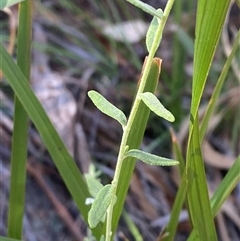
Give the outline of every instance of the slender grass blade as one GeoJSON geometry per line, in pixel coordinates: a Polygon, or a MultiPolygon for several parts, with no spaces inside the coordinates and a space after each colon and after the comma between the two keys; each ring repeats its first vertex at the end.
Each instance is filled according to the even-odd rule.
{"type": "MultiPolygon", "coordinates": [[[[3,72],[6,78],[17,96],[24,107],[30,118],[32,120],[39,132],[45,145],[47,148],[67,187],[83,216],[87,223],[87,218],[89,207],[85,203],[86,198],[91,197],[84,179],[79,170],[75,162],[67,150],[64,144],[39,101],[31,89],[26,79],[20,70],[6,50],[2,43],[0,41],[0,55],[3,61],[0,61],[0,68],[3,72]]],[[[91,230],[98,240],[101,236],[101,225],[98,225],[95,229],[91,230]]]]}
{"type": "MultiPolygon", "coordinates": [[[[8,237],[20,239],[22,238],[23,223],[23,219],[25,204],[26,169],[27,153],[28,129],[28,116],[25,110],[19,100],[17,96],[15,96],[14,115],[14,122],[12,142],[11,159],[11,168],[10,189],[9,198],[8,221],[8,237]]],[[[17,57],[17,63],[22,72],[28,81],[30,77],[31,55],[31,42],[32,20],[32,1],[28,0],[20,3],[19,14],[18,40],[17,57]]]]}

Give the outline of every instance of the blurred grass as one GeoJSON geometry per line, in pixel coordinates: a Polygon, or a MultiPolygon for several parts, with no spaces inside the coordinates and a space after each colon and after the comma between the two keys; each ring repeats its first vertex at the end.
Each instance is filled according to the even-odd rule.
{"type": "MultiPolygon", "coordinates": [[[[126,42],[120,44],[113,40],[100,35],[100,33],[96,25],[95,21],[103,20],[112,23],[119,21],[121,17],[117,15],[126,4],[119,4],[119,1],[109,2],[105,1],[101,3],[97,1],[89,1],[88,4],[81,2],[77,5],[72,1],[61,1],[63,5],[55,4],[59,7],[56,12],[54,4],[48,9],[37,0],[37,5],[40,12],[51,20],[44,23],[50,26],[52,30],[59,31],[63,33],[65,37],[65,42],[73,45],[75,49],[80,51],[85,54],[84,56],[76,55],[76,51],[69,51],[70,49],[63,45],[60,41],[54,42],[56,39],[52,41],[51,53],[53,53],[53,47],[55,48],[56,59],[62,60],[61,50],[66,53],[66,49],[68,49],[69,53],[68,55],[70,62],[72,58],[74,61],[78,60],[77,68],[80,73],[84,66],[81,67],[81,61],[85,66],[87,57],[89,57],[88,65],[93,65],[97,67],[97,71],[100,75],[107,74],[111,79],[118,75],[118,64],[117,55],[121,55],[126,57],[130,63],[134,67],[140,70],[141,68],[140,62],[138,57],[130,44],[126,42]],[[68,12],[65,14],[71,14],[71,18],[67,18],[67,20],[62,20],[56,16],[58,9],[68,12]],[[81,8],[77,7],[81,4],[81,8]],[[74,28],[68,27],[70,26],[74,26],[74,28]]],[[[126,9],[121,12],[125,15],[130,15],[130,10],[126,9]]]]}

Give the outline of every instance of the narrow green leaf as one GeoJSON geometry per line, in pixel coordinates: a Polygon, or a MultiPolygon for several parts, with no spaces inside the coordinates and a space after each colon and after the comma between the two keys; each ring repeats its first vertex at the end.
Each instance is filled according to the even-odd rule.
{"type": "Polygon", "coordinates": [[[205,173],[203,160],[202,158],[200,142],[199,137],[199,133],[198,118],[196,118],[193,123],[193,130],[190,142],[190,146],[187,153],[187,161],[190,165],[186,167],[187,175],[187,190],[188,202],[190,213],[191,219],[193,223],[194,229],[196,230],[197,234],[201,241],[209,240],[213,241],[217,241],[217,237],[210,205],[205,173]]]}
{"type": "Polygon", "coordinates": [[[201,98],[206,82],[209,71],[213,58],[220,36],[229,5],[231,1],[229,0],[220,1],[218,0],[202,0],[198,1],[197,14],[195,39],[194,50],[193,84],[192,89],[192,94],[191,113],[194,119],[196,118],[198,111],[201,98]]]}
{"type": "Polygon", "coordinates": [[[183,157],[183,154],[178,142],[177,137],[172,128],[170,128],[170,131],[172,140],[173,150],[175,157],[176,160],[179,161],[179,168],[180,176],[183,176],[185,169],[185,161],[183,157]]]}
{"type": "Polygon", "coordinates": [[[105,236],[103,234],[100,239],[100,241],[105,241],[105,236]]]}
{"type": "Polygon", "coordinates": [[[183,158],[182,153],[178,144],[176,136],[172,129],[170,129],[172,137],[173,149],[175,156],[177,161],[179,161],[179,170],[181,178],[176,197],[175,198],[173,206],[171,210],[171,214],[170,219],[161,237],[161,241],[170,241],[174,240],[174,237],[176,233],[178,224],[179,216],[183,206],[184,202],[186,199],[187,188],[186,175],[185,166],[185,162],[183,158]],[[164,235],[167,234],[169,235],[164,235]]]}
{"type": "Polygon", "coordinates": [[[194,51],[194,58],[192,96],[190,122],[189,135],[187,147],[187,157],[186,166],[188,182],[188,199],[190,214],[194,227],[200,240],[217,240],[216,233],[210,208],[205,172],[201,153],[200,136],[198,124],[198,113],[202,95],[216,49],[230,2],[230,0],[221,1],[215,0],[203,0],[199,1],[198,0],[196,25],[194,51]]]}
{"type": "MultiPolygon", "coordinates": [[[[156,34],[159,24],[159,19],[157,17],[153,17],[153,18],[150,24],[149,28],[147,32],[146,39],[146,44],[148,52],[150,52],[151,48],[152,48],[153,44],[156,34]]],[[[162,37],[158,38],[158,43],[159,44],[155,45],[154,53],[156,51],[159,46],[160,42],[162,37]]],[[[160,9],[156,10],[159,11],[163,11],[160,9]]]]}
{"type": "Polygon", "coordinates": [[[97,195],[92,205],[88,215],[88,220],[89,226],[94,229],[101,220],[106,213],[108,207],[113,197],[113,186],[110,184],[108,184],[103,187],[97,195]]]}
{"type": "Polygon", "coordinates": [[[9,7],[13,5],[21,2],[25,0],[1,0],[0,3],[0,10],[4,9],[5,7],[9,7]]]}
{"type": "Polygon", "coordinates": [[[135,241],[143,241],[143,238],[139,230],[138,229],[138,228],[134,222],[131,217],[131,214],[130,214],[125,211],[123,211],[123,217],[125,222],[135,241]]]}
{"type": "MultiPolygon", "coordinates": [[[[87,186],[84,179],[79,170],[75,162],[67,150],[64,144],[39,101],[31,89],[30,86],[25,77],[6,50],[1,41],[0,42],[0,56],[2,57],[2,61],[0,61],[0,68],[3,72],[11,87],[13,88],[14,92],[24,107],[30,118],[33,122],[38,130],[41,136],[43,141],[49,152],[59,172],[85,220],[87,220],[87,216],[89,208],[85,203],[86,198],[90,196],[87,186]]],[[[100,240],[101,232],[101,224],[94,229],[92,231],[96,238],[100,240]]]]}
{"type": "Polygon", "coordinates": [[[93,90],[92,90],[88,92],[89,99],[90,98],[94,104],[100,111],[116,120],[124,127],[127,123],[127,119],[123,112],[107,100],[99,93],[93,90]]]}
{"type": "Polygon", "coordinates": [[[240,35],[240,31],[239,31],[236,37],[233,45],[232,50],[229,56],[226,61],[218,80],[216,84],[210,100],[203,118],[200,128],[200,141],[202,142],[203,139],[207,129],[209,121],[213,112],[220,93],[225,80],[228,72],[231,65],[231,63],[239,46],[240,35]]]}
{"type": "Polygon", "coordinates": [[[217,214],[224,202],[229,196],[232,191],[240,181],[240,156],[238,156],[231,168],[229,170],[224,178],[218,187],[211,199],[211,202],[212,212],[215,217],[217,214]]]}
{"type": "Polygon", "coordinates": [[[93,197],[95,198],[99,192],[103,187],[103,185],[94,177],[90,175],[85,175],[85,178],[87,183],[88,189],[90,193],[92,196],[93,197]]]}
{"type": "MultiPolygon", "coordinates": [[[[23,224],[23,220],[25,205],[26,172],[27,151],[28,133],[28,122],[29,124],[28,116],[24,108],[16,95],[14,101],[14,123],[12,140],[11,159],[11,168],[10,189],[9,198],[8,221],[8,237],[12,238],[21,239],[22,237],[23,224]]],[[[28,81],[29,81],[30,77],[31,55],[32,26],[32,1],[28,1],[20,2],[19,15],[18,40],[17,55],[17,64],[28,81]]],[[[24,80],[19,79],[19,83],[24,80]]]]}
{"type": "Polygon", "coordinates": [[[171,122],[173,122],[175,119],[171,112],[166,109],[157,98],[153,93],[149,92],[145,92],[145,93],[140,94],[140,97],[150,110],[152,111],[157,115],[171,122]]]}
{"type": "Polygon", "coordinates": [[[126,0],[137,7],[150,14],[153,16],[154,16],[161,19],[163,16],[163,11],[160,9],[156,10],[154,7],[150,6],[150,5],[138,0],[126,0]]]}
{"type": "Polygon", "coordinates": [[[0,241],[24,241],[21,239],[22,240],[18,239],[14,239],[6,237],[0,236],[0,241]]]}
{"type": "Polygon", "coordinates": [[[127,157],[133,157],[138,159],[144,162],[145,163],[152,165],[165,166],[171,166],[179,164],[179,162],[172,159],[170,159],[162,157],[155,155],[139,150],[135,149],[131,149],[124,155],[127,157]]]}
{"type": "MultiPolygon", "coordinates": [[[[229,196],[232,191],[240,181],[240,156],[238,156],[231,168],[229,170],[224,178],[214,193],[211,199],[211,208],[213,216],[215,217],[222,206],[223,204],[229,196]]],[[[188,241],[195,241],[196,239],[196,235],[195,228],[188,239],[188,241]]]]}
{"type": "Polygon", "coordinates": [[[183,206],[184,202],[186,198],[187,189],[186,176],[186,172],[184,172],[183,176],[182,176],[180,184],[178,188],[177,194],[175,198],[173,206],[171,210],[171,214],[170,219],[164,231],[161,241],[170,241],[174,240],[174,236],[175,236],[179,220],[179,216],[183,206]],[[165,236],[164,235],[164,234],[169,234],[165,236]]]}
{"type": "MultiPolygon", "coordinates": [[[[194,57],[194,44],[193,40],[187,32],[183,28],[179,27],[176,33],[176,35],[183,48],[184,48],[188,55],[192,57],[193,55],[194,57]]],[[[179,76],[178,77],[179,79],[179,76]]]]}

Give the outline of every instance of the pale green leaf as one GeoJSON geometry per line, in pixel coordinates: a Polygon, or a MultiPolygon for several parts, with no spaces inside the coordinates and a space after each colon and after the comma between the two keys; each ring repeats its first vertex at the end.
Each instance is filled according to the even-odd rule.
{"type": "Polygon", "coordinates": [[[131,149],[133,150],[128,151],[125,156],[128,157],[133,157],[138,159],[144,162],[145,163],[152,165],[165,166],[173,166],[179,164],[179,162],[172,159],[170,159],[162,157],[155,155],[142,151],[135,149],[131,149]]]}
{"type": "Polygon", "coordinates": [[[127,123],[127,121],[126,117],[123,112],[112,104],[107,100],[99,93],[93,90],[92,90],[88,92],[89,99],[90,98],[94,104],[100,111],[116,120],[124,127],[127,123]]]}
{"type": "Polygon", "coordinates": [[[5,7],[9,7],[20,2],[25,1],[23,0],[1,0],[0,3],[0,10],[4,9],[5,7]]]}
{"type": "MultiPolygon", "coordinates": [[[[146,44],[148,52],[150,52],[151,49],[153,45],[154,40],[157,30],[159,26],[159,19],[157,17],[153,17],[153,20],[152,20],[147,33],[146,38],[146,44]]],[[[162,37],[161,36],[158,40],[158,44],[154,45],[155,47],[154,52],[156,51],[159,46],[160,42],[162,37]]],[[[163,10],[159,9],[157,11],[161,12],[163,10]]]]}
{"type": "Polygon", "coordinates": [[[92,196],[93,197],[95,198],[100,191],[103,187],[103,186],[96,178],[91,175],[85,175],[85,177],[89,191],[92,196]]]}
{"type": "Polygon", "coordinates": [[[151,111],[152,111],[157,115],[171,122],[173,122],[175,119],[172,113],[165,108],[153,93],[150,92],[140,93],[140,97],[143,101],[148,107],[151,111]]]}
{"type": "Polygon", "coordinates": [[[113,186],[110,184],[108,184],[103,187],[97,195],[92,205],[88,215],[88,221],[90,228],[95,228],[101,220],[106,213],[107,209],[110,204],[113,197],[113,186]]]}

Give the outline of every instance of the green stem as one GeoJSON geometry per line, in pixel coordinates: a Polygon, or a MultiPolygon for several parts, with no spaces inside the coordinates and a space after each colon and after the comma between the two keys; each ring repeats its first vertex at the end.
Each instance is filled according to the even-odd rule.
{"type": "Polygon", "coordinates": [[[161,39],[162,33],[169,15],[169,14],[174,2],[174,0],[169,0],[166,6],[163,14],[163,18],[160,20],[158,28],[155,35],[151,50],[150,49],[149,55],[147,59],[145,67],[143,69],[142,76],[140,80],[140,83],[132,109],[126,126],[123,131],[122,141],[121,141],[119,153],[115,172],[114,177],[112,182],[113,188],[113,197],[108,209],[107,213],[106,230],[106,241],[110,241],[111,240],[112,232],[112,226],[111,228],[113,212],[113,207],[115,203],[115,199],[116,191],[121,170],[124,159],[124,155],[126,150],[126,145],[132,125],[134,122],[135,117],[140,103],[141,102],[140,95],[143,91],[146,84],[147,79],[155,53],[159,43],[159,39],[161,39]]]}
{"type": "MultiPolygon", "coordinates": [[[[11,163],[11,169],[10,190],[9,199],[8,222],[8,237],[12,238],[21,239],[22,237],[23,220],[24,212],[25,195],[26,177],[26,166],[27,152],[28,130],[28,116],[18,97],[15,95],[14,125],[13,136],[12,140],[11,163]]],[[[32,0],[27,0],[19,3],[19,17],[18,40],[17,59],[17,63],[20,69],[28,81],[30,79],[31,53],[31,44],[32,22],[32,0]]],[[[24,80],[23,79],[19,79],[20,82],[24,80]]]]}

